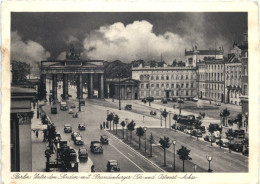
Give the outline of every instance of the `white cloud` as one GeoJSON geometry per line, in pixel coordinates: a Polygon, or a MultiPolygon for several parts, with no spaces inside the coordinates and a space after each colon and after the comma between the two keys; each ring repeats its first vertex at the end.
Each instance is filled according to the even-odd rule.
{"type": "Polygon", "coordinates": [[[14,60],[26,62],[26,63],[31,64],[32,68],[32,72],[34,72],[38,70],[38,66],[39,62],[43,60],[47,60],[50,56],[50,52],[46,51],[44,47],[40,44],[31,40],[23,41],[21,37],[16,30],[11,33],[11,60],[14,60]]]}
{"type": "Polygon", "coordinates": [[[153,32],[153,25],[147,21],[143,20],[144,21],[136,21],[131,24],[125,25],[120,22],[115,23],[111,25],[101,27],[97,30],[92,31],[84,40],[83,44],[84,48],[82,55],[83,58],[96,59],[101,59],[111,61],[116,60],[120,60],[124,62],[130,62],[138,59],[149,60],[153,59],[159,61],[162,53],[163,59],[167,62],[172,62],[176,58],[182,58],[184,55],[185,46],[190,45],[186,39],[181,37],[177,34],[171,32],[167,32],[163,34],[157,35],[153,32]]]}
{"type": "Polygon", "coordinates": [[[66,58],[66,52],[65,51],[61,53],[60,53],[58,57],[57,56],[57,60],[65,60],[66,58]]]}

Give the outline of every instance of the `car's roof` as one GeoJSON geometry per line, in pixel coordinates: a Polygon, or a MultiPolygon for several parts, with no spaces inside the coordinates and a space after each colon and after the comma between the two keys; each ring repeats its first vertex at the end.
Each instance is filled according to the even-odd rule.
{"type": "Polygon", "coordinates": [[[63,126],[72,126],[70,124],[66,124],[63,126]]]}
{"type": "Polygon", "coordinates": [[[82,140],[82,138],[78,136],[77,138],[76,136],[76,140],[82,140]]]}
{"type": "Polygon", "coordinates": [[[86,124],[82,123],[79,123],[79,125],[84,126],[86,124]]]}

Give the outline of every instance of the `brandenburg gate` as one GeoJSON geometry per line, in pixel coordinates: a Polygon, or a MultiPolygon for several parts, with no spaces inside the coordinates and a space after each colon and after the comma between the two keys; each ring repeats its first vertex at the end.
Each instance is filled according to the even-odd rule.
{"type": "Polygon", "coordinates": [[[41,77],[43,84],[45,92],[46,90],[46,75],[52,75],[52,96],[53,100],[57,100],[57,75],[63,75],[63,92],[62,99],[68,99],[68,75],[75,74],[77,75],[77,98],[83,99],[83,75],[87,75],[88,98],[93,98],[94,94],[94,86],[93,84],[94,80],[94,76],[98,76],[98,98],[103,99],[104,97],[104,64],[103,60],[80,60],[78,55],[72,52],[69,56],[68,52],[66,60],[59,60],[41,61],[41,77]]]}

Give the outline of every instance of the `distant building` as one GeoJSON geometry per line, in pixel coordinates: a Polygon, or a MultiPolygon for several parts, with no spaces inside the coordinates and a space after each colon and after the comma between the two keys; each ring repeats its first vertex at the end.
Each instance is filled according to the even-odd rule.
{"type": "Polygon", "coordinates": [[[205,99],[210,101],[223,102],[224,102],[225,97],[224,96],[225,83],[224,76],[225,71],[224,66],[224,60],[222,59],[205,59],[205,60],[198,62],[197,63],[198,85],[198,97],[201,99],[205,99]]]}
{"type": "Polygon", "coordinates": [[[200,50],[197,49],[197,46],[196,46],[191,49],[193,50],[186,50],[185,48],[185,65],[187,66],[191,66],[196,67],[196,65],[199,61],[200,62],[211,59],[211,60],[213,59],[222,60],[223,58],[223,54],[224,52],[223,47],[219,47],[219,49],[216,49],[200,50]]]}
{"type": "Polygon", "coordinates": [[[188,99],[192,97],[196,97],[197,94],[196,89],[196,82],[197,78],[196,71],[196,67],[191,66],[189,67],[176,67],[168,66],[165,64],[161,67],[154,67],[146,66],[142,65],[136,66],[137,67],[132,66],[132,79],[138,80],[140,81],[139,88],[139,98],[143,98],[151,96],[157,99],[163,98],[180,97],[188,99]]]}

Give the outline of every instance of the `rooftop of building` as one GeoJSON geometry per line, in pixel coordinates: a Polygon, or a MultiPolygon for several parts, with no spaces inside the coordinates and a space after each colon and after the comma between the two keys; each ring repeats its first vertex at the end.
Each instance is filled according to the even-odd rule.
{"type": "Polygon", "coordinates": [[[223,55],[224,52],[223,47],[218,48],[220,49],[215,49],[201,50],[197,50],[197,47],[196,47],[191,50],[186,50],[185,48],[185,56],[197,54],[195,55],[223,55]]]}

